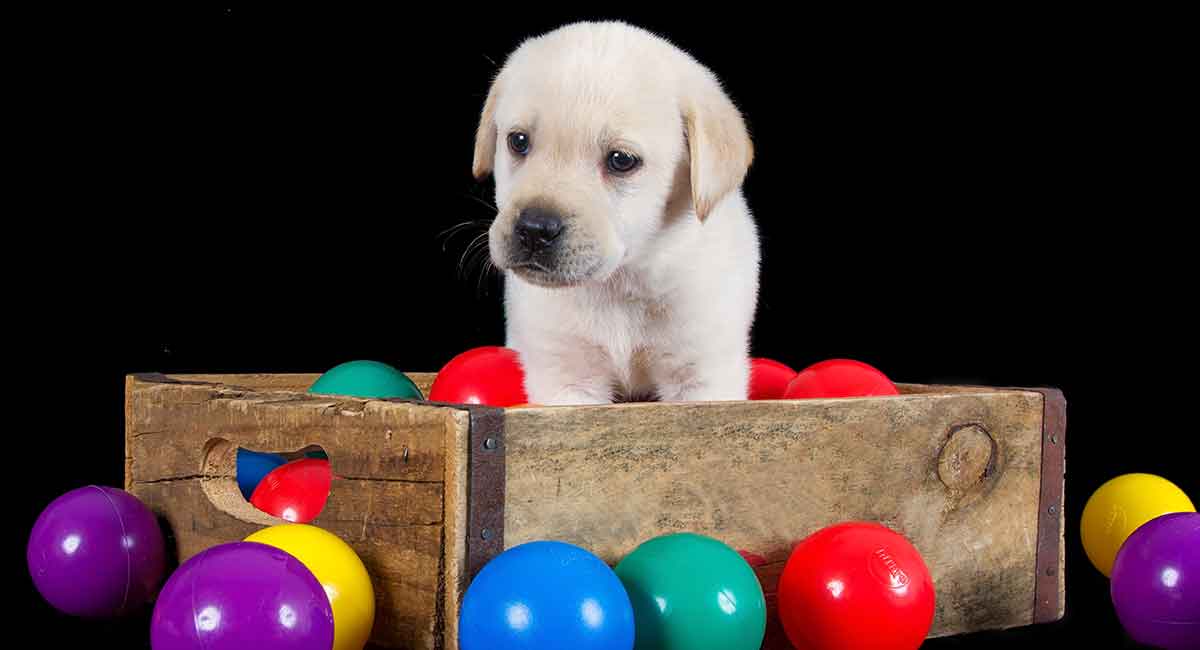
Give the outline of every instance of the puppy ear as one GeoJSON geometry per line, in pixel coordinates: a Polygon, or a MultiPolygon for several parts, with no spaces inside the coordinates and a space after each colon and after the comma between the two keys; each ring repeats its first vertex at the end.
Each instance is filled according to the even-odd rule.
{"type": "Polygon", "coordinates": [[[493,171],[497,139],[497,127],[495,121],[495,111],[501,84],[500,76],[498,74],[492,83],[482,111],[476,135],[473,165],[473,175],[478,180],[482,180],[493,171]]]}
{"type": "Polygon", "coordinates": [[[682,110],[690,158],[690,179],[693,202],[697,215],[701,221],[705,220],[713,208],[729,193],[741,185],[753,159],[753,145],[742,115],[727,95],[714,75],[706,69],[702,69],[685,85],[682,110]]]}

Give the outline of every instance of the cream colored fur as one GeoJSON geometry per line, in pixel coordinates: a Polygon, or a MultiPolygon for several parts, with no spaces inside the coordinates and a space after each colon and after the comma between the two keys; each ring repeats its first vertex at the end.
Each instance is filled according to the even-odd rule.
{"type": "Polygon", "coordinates": [[[542,404],[594,404],[633,399],[673,401],[747,399],[749,378],[749,333],[756,309],[760,256],[757,229],[740,187],[754,154],[744,119],[711,71],[661,37],[620,22],[571,24],[525,42],[510,55],[493,82],[482,112],[475,149],[474,174],[481,179],[494,174],[499,212],[488,234],[492,260],[505,274],[506,345],[520,352],[530,402],[542,404]],[[563,215],[562,258],[553,269],[516,268],[513,258],[515,219],[530,206],[550,207],[563,215]],[[606,155],[617,149],[639,156],[643,165],[627,176],[613,175],[605,166],[606,155]],[[530,150],[523,158],[509,150],[508,135],[516,129],[529,134],[530,150]]]}

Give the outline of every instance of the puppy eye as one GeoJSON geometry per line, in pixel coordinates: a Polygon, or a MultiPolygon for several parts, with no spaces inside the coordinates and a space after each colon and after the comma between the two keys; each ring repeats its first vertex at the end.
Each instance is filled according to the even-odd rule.
{"type": "Polygon", "coordinates": [[[530,146],[530,139],[527,133],[520,132],[514,132],[508,135],[508,144],[512,152],[520,156],[524,156],[529,152],[530,146]]]}
{"type": "Polygon", "coordinates": [[[609,153],[607,157],[607,166],[609,170],[615,173],[628,173],[637,167],[641,161],[635,156],[627,152],[617,150],[609,153]]]}

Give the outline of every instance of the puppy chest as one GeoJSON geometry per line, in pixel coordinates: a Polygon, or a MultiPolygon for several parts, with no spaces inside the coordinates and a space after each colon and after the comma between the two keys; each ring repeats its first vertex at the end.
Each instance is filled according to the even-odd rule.
{"type": "Polygon", "coordinates": [[[653,378],[662,372],[661,366],[680,354],[679,336],[671,326],[667,308],[660,303],[652,301],[630,301],[623,304],[602,306],[594,311],[590,331],[590,343],[601,352],[606,367],[612,377],[616,391],[627,401],[638,399],[649,399],[655,388],[653,378]]]}

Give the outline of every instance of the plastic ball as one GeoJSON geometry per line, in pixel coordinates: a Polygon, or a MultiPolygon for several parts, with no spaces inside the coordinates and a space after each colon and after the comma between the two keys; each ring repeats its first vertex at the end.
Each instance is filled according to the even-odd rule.
{"type": "Polygon", "coordinates": [[[154,650],[329,650],[334,639],[334,619],[329,600],[317,579],[297,558],[277,548],[257,543],[235,542],[209,548],[184,562],[170,577],[158,598],[151,620],[151,643],[154,650]]]}
{"type": "Polygon", "coordinates": [[[797,374],[790,382],[783,396],[784,399],[836,398],[898,395],[899,391],[884,373],[869,365],[858,361],[845,359],[831,359],[808,366],[797,374]]]}
{"type": "Polygon", "coordinates": [[[516,546],[502,553],[486,564],[469,585],[460,610],[459,643],[462,650],[539,650],[543,648],[570,648],[574,650],[629,650],[634,647],[634,618],[629,599],[621,583],[608,565],[586,550],[573,545],[554,541],[536,541],[516,546]]]}
{"type": "Polygon", "coordinates": [[[423,399],[420,390],[409,377],[390,365],[376,361],[358,360],[340,364],[321,375],[309,389],[309,393],[339,395],[355,397],[384,399],[389,398],[423,399]]]}
{"type": "Polygon", "coordinates": [[[822,529],[804,539],[793,549],[780,578],[777,595],[780,619],[787,635],[797,650],[913,650],[921,646],[931,629],[935,608],[935,592],[931,576],[921,555],[905,537],[880,524],[867,522],[847,522],[822,529]]]}
{"type": "Polygon", "coordinates": [[[115,617],[138,610],[152,599],[163,579],[165,568],[165,550],[163,536],[155,516],[149,508],[134,496],[120,489],[92,485],[71,490],[55,499],[41,512],[34,525],[27,543],[27,565],[36,589],[51,606],[68,615],[92,618],[115,617]]]}
{"type": "Polygon", "coordinates": [[[239,448],[237,452],[236,463],[236,473],[238,486],[245,499],[250,500],[256,488],[267,474],[288,462],[285,458],[277,454],[262,452],[257,452],[239,448]]]}
{"type": "Polygon", "coordinates": [[[762,643],[766,627],[766,604],[761,585],[754,571],[738,552],[716,539],[691,533],[679,533],[657,537],[641,544],[618,564],[615,570],[627,590],[633,607],[636,624],[636,649],[641,650],[758,650],[762,643]]]}
{"type": "Polygon", "coordinates": [[[1131,534],[1117,554],[1112,570],[1110,592],[1118,618],[1131,637],[1141,644],[1173,650],[1200,648],[1200,514],[1188,512],[1163,515],[1144,524],[1131,534]]]}
{"type": "Polygon", "coordinates": [[[329,460],[305,458],[282,465],[268,473],[253,492],[250,501],[256,508],[273,516],[295,523],[308,523],[315,519],[324,507],[332,486],[332,476],[329,460]]]}
{"type": "Polygon", "coordinates": [[[524,371],[517,352],[506,347],[485,346],[466,351],[456,356],[441,369],[431,387],[429,397],[430,401],[463,404],[476,404],[500,407],[506,407],[530,402],[524,387],[524,371]]]}
{"type": "Polygon", "coordinates": [[[790,381],[798,375],[797,371],[780,362],[764,358],[751,358],[751,366],[749,396],[749,400],[769,400],[782,398],[790,381]]]}
{"type": "Polygon", "coordinates": [[[333,650],[361,650],[368,640],[374,624],[375,602],[373,587],[365,566],[352,548],[336,535],[318,527],[300,524],[282,524],[261,530],[248,536],[245,541],[266,544],[283,550],[300,560],[312,573],[321,584],[331,603],[334,622],[333,650]]]}
{"type": "Polygon", "coordinates": [[[1089,497],[1081,516],[1081,534],[1084,550],[1091,563],[1106,576],[1110,576],[1113,562],[1122,544],[1141,525],[1159,516],[1175,512],[1195,512],[1196,508],[1184,492],[1165,478],[1145,473],[1131,473],[1119,476],[1104,483],[1089,497]]]}

